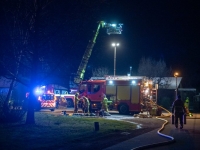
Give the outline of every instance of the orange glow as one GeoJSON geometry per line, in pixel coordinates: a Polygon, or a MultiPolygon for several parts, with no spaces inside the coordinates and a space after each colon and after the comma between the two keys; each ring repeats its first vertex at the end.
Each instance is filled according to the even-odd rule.
{"type": "Polygon", "coordinates": [[[174,73],[174,77],[176,77],[180,74],[177,72],[176,72],[174,73]]]}

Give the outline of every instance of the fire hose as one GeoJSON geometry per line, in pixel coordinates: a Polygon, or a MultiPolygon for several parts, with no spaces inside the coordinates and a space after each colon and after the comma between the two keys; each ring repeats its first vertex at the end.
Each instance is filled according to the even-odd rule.
{"type": "MultiPolygon", "coordinates": [[[[166,145],[174,143],[175,141],[174,137],[167,135],[161,133],[161,132],[164,128],[165,126],[168,122],[167,120],[159,117],[156,117],[156,119],[159,119],[165,121],[162,125],[162,127],[157,131],[158,135],[159,135],[168,139],[170,139],[170,141],[168,141],[156,143],[151,144],[137,147],[132,149],[133,150],[141,150],[147,148],[152,148],[154,147],[166,145]]],[[[159,107],[166,111],[171,115],[167,116],[163,116],[166,117],[171,117],[172,115],[173,114],[166,109],[158,105],[154,102],[151,100],[150,101],[159,107]]]]}

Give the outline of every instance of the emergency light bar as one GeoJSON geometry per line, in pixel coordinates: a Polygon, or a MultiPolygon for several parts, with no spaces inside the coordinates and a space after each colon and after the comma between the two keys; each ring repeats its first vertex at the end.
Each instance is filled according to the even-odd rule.
{"type": "Polygon", "coordinates": [[[146,77],[144,76],[106,76],[105,79],[108,80],[132,80],[143,79],[146,77]]]}
{"type": "MultiPolygon", "coordinates": [[[[108,80],[108,82],[107,82],[109,85],[113,85],[114,83],[114,81],[112,80],[108,80]]],[[[131,80],[133,81],[129,82],[130,84],[135,85],[136,85],[136,81],[135,80],[131,80]]]]}
{"type": "Polygon", "coordinates": [[[143,79],[146,77],[144,76],[106,76],[104,77],[91,77],[90,80],[132,80],[143,79]]]}

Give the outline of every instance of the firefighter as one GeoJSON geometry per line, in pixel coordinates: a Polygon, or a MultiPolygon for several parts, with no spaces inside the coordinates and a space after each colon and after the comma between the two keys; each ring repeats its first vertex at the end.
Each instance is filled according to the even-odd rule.
{"type": "Polygon", "coordinates": [[[103,110],[107,112],[108,112],[108,103],[107,105],[108,101],[108,100],[105,94],[104,93],[104,97],[102,101],[102,110],[103,110]]]}
{"type": "Polygon", "coordinates": [[[186,111],[187,115],[192,116],[192,113],[190,113],[189,108],[189,97],[187,97],[184,104],[186,111]]]}
{"type": "Polygon", "coordinates": [[[90,103],[87,97],[83,96],[83,106],[82,104],[83,113],[86,113],[86,115],[89,115],[89,111],[90,103]]]}
{"type": "Polygon", "coordinates": [[[80,99],[78,98],[79,94],[77,91],[75,95],[74,108],[74,113],[78,113],[78,104],[80,99]]]}
{"type": "Polygon", "coordinates": [[[183,116],[186,112],[186,109],[185,109],[183,101],[182,102],[181,97],[179,94],[178,97],[173,103],[172,108],[172,112],[174,116],[175,120],[175,127],[178,128],[178,118],[180,122],[180,129],[184,128],[183,127],[183,116]]]}

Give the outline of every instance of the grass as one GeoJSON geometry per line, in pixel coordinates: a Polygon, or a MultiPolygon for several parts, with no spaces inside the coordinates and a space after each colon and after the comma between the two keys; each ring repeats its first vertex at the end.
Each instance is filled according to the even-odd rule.
{"type": "Polygon", "coordinates": [[[23,123],[25,122],[20,123],[10,124],[0,124],[0,145],[4,147],[3,149],[21,149],[19,150],[28,149],[57,149],[61,148],[66,147],[67,144],[71,144],[79,142],[87,142],[92,139],[92,140],[97,139],[116,132],[122,132],[136,129],[136,125],[130,123],[102,118],[77,117],[71,116],[54,115],[40,112],[36,112],[35,117],[36,125],[27,125],[23,123]],[[99,122],[99,131],[94,131],[94,122],[99,122]]]}

